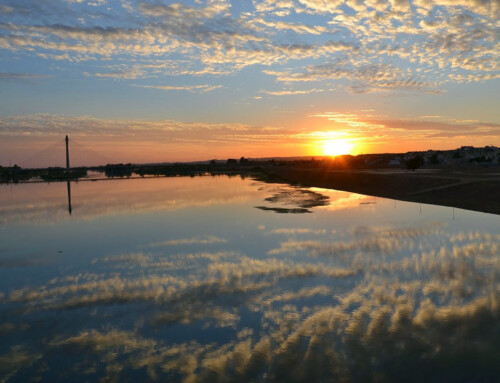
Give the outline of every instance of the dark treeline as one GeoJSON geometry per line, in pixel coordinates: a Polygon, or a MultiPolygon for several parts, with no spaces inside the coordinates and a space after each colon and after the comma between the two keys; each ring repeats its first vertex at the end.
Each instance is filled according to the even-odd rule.
{"type": "Polygon", "coordinates": [[[242,162],[237,161],[233,163],[232,161],[217,164],[214,160],[207,163],[186,164],[186,163],[165,164],[139,165],[128,163],[110,164],[94,167],[86,167],[72,168],[68,174],[65,168],[57,167],[53,167],[41,169],[24,169],[16,165],[12,167],[0,167],[0,183],[14,183],[32,181],[43,181],[52,182],[59,181],[76,180],[87,177],[89,171],[103,173],[106,178],[123,178],[153,176],[163,176],[167,177],[184,176],[198,176],[208,174],[236,174],[249,171],[258,170],[258,163],[246,160],[242,162]]]}
{"type": "Polygon", "coordinates": [[[46,182],[57,181],[76,180],[87,176],[87,168],[84,167],[72,168],[68,173],[65,168],[59,167],[52,167],[40,169],[24,169],[16,165],[12,167],[4,167],[0,166],[0,183],[15,183],[38,179],[46,182]]]}
{"type": "Polygon", "coordinates": [[[183,176],[195,176],[207,174],[218,174],[230,171],[235,171],[248,170],[250,163],[246,163],[243,168],[238,162],[234,163],[230,162],[223,164],[218,164],[212,161],[209,163],[187,164],[186,163],[164,164],[143,165],[125,164],[110,164],[103,166],[88,168],[91,170],[103,173],[109,178],[117,178],[130,177],[135,175],[143,177],[148,176],[164,176],[168,177],[183,176]]]}
{"type": "Polygon", "coordinates": [[[231,158],[226,161],[218,161],[214,160],[203,163],[152,164],[148,165],[127,163],[109,164],[101,166],[72,168],[68,174],[65,168],[53,167],[42,169],[24,169],[16,165],[12,167],[0,167],[0,183],[14,183],[32,180],[50,181],[57,181],[74,180],[86,177],[88,171],[103,173],[108,178],[129,178],[135,176],[164,176],[168,177],[183,176],[195,176],[207,174],[221,174],[239,172],[258,171],[263,168],[277,166],[325,167],[332,168],[352,168],[352,169],[384,166],[390,161],[390,157],[384,158],[379,155],[376,160],[367,161],[366,156],[354,156],[347,155],[334,158],[318,159],[313,158],[288,160],[284,159],[252,160],[243,157],[236,159],[231,158]]]}
{"type": "Polygon", "coordinates": [[[55,167],[40,169],[23,169],[16,165],[12,167],[0,167],[0,183],[12,183],[31,181],[54,181],[77,180],[87,176],[88,171],[101,173],[108,178],[128,178],[132,177],[161,176],[169,177],[225,174],[257,172],[276,166],[282,166],[306,168],[346,170],[392,168],[405,168],[413,171],[424,166],[448,166],[455,164],[461,166],[477,164],[485,165],[493,162],[491,157],[480,156],[467,158],[465,162],[461,159],[468,153],[460,148],[455,151],[437,151],[402,153],[347,155],[332,157],[315,157],[261,159],[253,160],[242,157],[238,159],[232,158],[225,160],[214,160],[196,163],[150,164],[136,164],[126,163],[110,164],[94,167],[86,167],[72,168],[68,174],[65,168],[55,167]],[[446,154],[451,159],[447,163],[446,154]]]}

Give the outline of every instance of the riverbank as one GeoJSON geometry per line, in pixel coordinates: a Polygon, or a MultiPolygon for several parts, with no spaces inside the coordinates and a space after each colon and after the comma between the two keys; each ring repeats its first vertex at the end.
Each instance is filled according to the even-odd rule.
{"type": "Polygon", "coordinates": [[[348,191],[363,194],[406,201],[453,207],[495,214],[500,214],[500,167],[480,168],[462,168],[458,170],[442,169],[420,169],[414,172],[400,169],[392,170],[388,169],[374,170],[332,170],[325,168],[310,168],[294,166],[280,166],[272,168],[268,168],[264,171],[269,176],[288,183],[297,184],[310,187],[318,187],[348,191]]]}

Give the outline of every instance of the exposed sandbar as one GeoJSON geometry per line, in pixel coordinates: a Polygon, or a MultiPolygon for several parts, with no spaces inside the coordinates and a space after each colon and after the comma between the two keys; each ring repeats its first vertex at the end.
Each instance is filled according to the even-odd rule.
{"type": "Polygon", "coordinates": [[[334,170],[326,168],[311,168],[296,166],[278,166],[273,168],[266,169],[267,174],[286,182],[305,186],[326,188],[353,192],[363,194],[413,202],[418,202],[459,208],[495,214],[500,214],[500,167],[452,169],[420,169],[414,172],[401,169],[395,170],[390,169],[370,170],[334,170]]]}

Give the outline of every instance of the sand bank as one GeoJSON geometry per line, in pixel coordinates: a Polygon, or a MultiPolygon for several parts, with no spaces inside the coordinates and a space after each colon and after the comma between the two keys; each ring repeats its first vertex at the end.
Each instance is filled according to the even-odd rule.
{"type": "Polygon", "coordinates": [[[452,169],[421,169],[414,171],[382,169],[378,170],[333,170],[325,168],[312,168],[292,166],[278,166],[264,170],[267,174],[285,182],[307,186],[341,190],[400,200],[453,207],[495,214],[500,214],[500,167],[452,169]]]}

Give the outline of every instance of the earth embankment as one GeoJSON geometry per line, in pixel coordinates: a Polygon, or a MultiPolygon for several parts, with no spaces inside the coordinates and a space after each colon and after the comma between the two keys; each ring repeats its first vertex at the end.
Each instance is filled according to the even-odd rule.
{"type": "Polygon", "coordinates": [[[291,166],[282,166],[266,170],[267,174],[285,182],[307,186],[334,189],[413,202],[418,202],[459,208],[495,214],[500,214],[500,169],[496,167],[481,169],[472,168],[455,171],[447,169],[422,169],[415,171],[380,169],[382,170],[334,170],[322,168],[306,168],[291,166]]]}

